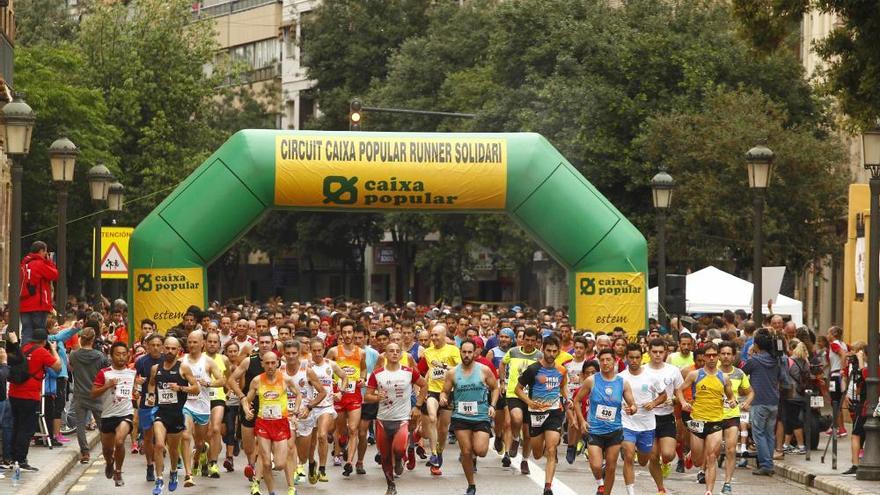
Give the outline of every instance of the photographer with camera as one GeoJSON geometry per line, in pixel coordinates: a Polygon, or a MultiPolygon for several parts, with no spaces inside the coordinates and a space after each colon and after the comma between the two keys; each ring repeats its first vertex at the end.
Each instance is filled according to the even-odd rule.
{"type": "Polygon", "coordinates": [[[37,328],[47,328],[47,317],[53,310],[53,295],[52,282],[58,279],[58,270],[54,262],[49,258],[47,244],[42,241],[35,241],[31,246],[30,251],[22,260],[20,266],[20,300],[21,342],[26,343],[30,342],[33,330],[37,328]]]}
{"type": "Polygon", "coordinates": [[[779,385],[784,379],[779,360],[775,355],[776,351],[776,345],[775,338],[768,329],[762,328],[755,333],[754,342],[749,351],[750,358],[746,361],[742,369],[748,375],[754,394],[750,412],[753,437],[758,449],[757,463],[759,467],[753,471],[753,475],[769,476],[774,473],[773,455],[775,443],[775,430],[780,399],[779,385]]]}

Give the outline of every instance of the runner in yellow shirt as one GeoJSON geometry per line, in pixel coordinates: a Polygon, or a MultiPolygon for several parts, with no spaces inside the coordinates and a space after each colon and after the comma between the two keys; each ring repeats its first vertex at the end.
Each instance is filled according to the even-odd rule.
{"type": "Polygon", "coordinates": [[[460,350],[454,345],[447,344],[447,328],[445,324],[437,323],[431,331],[431,346],[425,349],[419,364],[419,370],[427,380],[428,386],[428,397],[422,407],[423,432],[426,432],[432,448],[432,454],[428,462],[432,474],[436,476],[441,475],[442,455],[447,439],[449,426],[451,421],[451,410],[448,406],[441,408],[439,400],[445,381],[446,372],[452,369],[461,362],[460,350]]]}

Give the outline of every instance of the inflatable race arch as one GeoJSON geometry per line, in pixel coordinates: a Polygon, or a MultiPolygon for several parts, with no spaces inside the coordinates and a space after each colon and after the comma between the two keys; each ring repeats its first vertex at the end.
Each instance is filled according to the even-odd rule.
{"type": "Polygon", "coordinates": [[[426,212],[505,213],[533,237],[537,243],[568,271],[571,316],[576,327],[609,331],[618,325],[632,333],[646,327],[646,301],[647,243],[639,231],[542,136],[529,133],[504,134],[327,132],[259,130],[240,130],[203,163],[137,226],[130,241],[129,313],[133,323],[149,317],[164,331],[180,322],[187,307],[207,305],[207,267],[272,209],[338,210],[355,212],[420,211],[426,212]]]}

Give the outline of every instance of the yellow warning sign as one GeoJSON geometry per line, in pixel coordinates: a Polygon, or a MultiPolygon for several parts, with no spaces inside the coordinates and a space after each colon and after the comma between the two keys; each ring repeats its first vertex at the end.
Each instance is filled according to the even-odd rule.
{"type": "Polygon", "coordinates": [[[145,319],[153,320],[156,324],[159,331],[164,332],[181,322],[186,311],[192,305],[204,307],[205,303],[204,268],[156,268],[154,269],[134,269],[133,297],[134,307],[134,321],[139,322],[145,319]]]}
{"type": "Polygon", "coordinates": [[[128,261],[129,241],[134,228],[130,227],[102,227],[101,232],[101,263],[100,270],[102,279],[127,279],[129,270],[128,265],[128,261]]]}
{"type": "Polygon", "coordinates": [[[646,326],[646,294],[644,273],[638,272],[578,272],[576,276],[576,315],[579,328],[586,328],[594,332],[600,331],[611,332],[616,327],[622,327],[629,335],[633,337],[646,326]]]}
{"type": "Polygon", "coordinates": [[[276,160],[275,204],[279,206],[446,210],[451,209],[504,209],[506,200],[507,180],[507,140],[502,138],[408,137],[349,136],[331,137],[312,135],[291,135],[276,137],[276,160]]]}

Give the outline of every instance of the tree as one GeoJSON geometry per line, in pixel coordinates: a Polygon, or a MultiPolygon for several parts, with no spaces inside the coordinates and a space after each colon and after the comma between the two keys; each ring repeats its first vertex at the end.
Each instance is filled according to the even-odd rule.
{"type": "MultiPolygon", "coordinates": [[[[61,42],[70,42],[74,40],[78,32],[78,20],[71,15],[66,2],[56,0],[15,0],[16,42],[19,47],[25,47],[43,43],[50,45],[56,45],[61,42]]],[[[87,11],[90,0],[81,0],[76,8],[87,11]]]]}
{"type": "Polygon", "coordinates": [[[875,125],[880,114],[880,31],[876,28],[880,22],[880,10],[874,1],[855,2],[844,0],[733,0],[734,12],[742,24],[741,28],[745,36],[763,53],[773,53],[782,47],[786,39],[796,33],[803,16],[813,9],[826,13],[833,13],[837,18],[837,23],[827,38],[818,42],[812,47],[825,63],[825,67],[820,72],[821,79],[825,83],[819,85],[826,93],[837,97],[841,110],[850,117],[855,125],[863,127],[875,125]]]}

